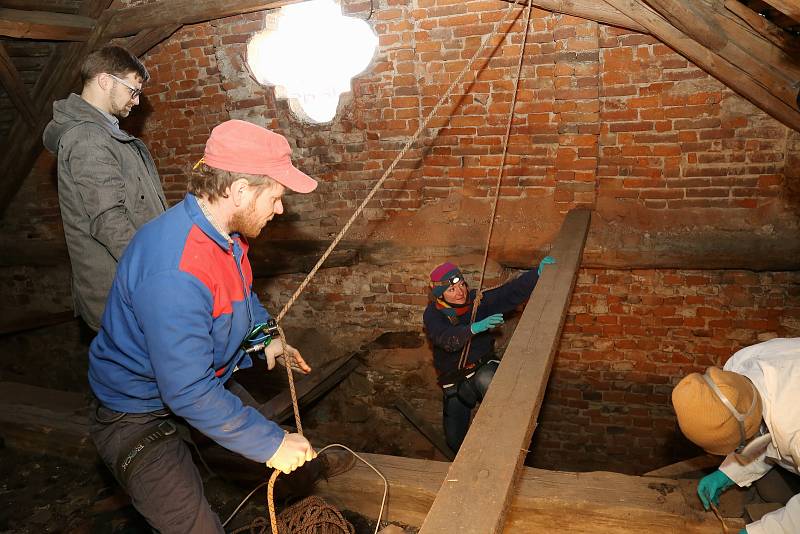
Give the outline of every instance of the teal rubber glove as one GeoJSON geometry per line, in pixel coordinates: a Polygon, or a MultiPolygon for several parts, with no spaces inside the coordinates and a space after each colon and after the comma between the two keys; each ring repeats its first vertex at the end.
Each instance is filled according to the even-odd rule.
{"type": "Polygon", "coordinates": [[[747,533],[746,529],[741,529],[739,533],[740,534],[747,534],[747,533]]]}
{"type": "Polygon", "coordinates": [[[541,261],[538,267],[537,272],[537,276],[541,276],[543,269],[544,265],[552,264],[556,264],[556,261],[553,257],[549,256],[545,256],[541,261]]]}
{"type": "Polygon", "coordinates": [[[716,471],[702,478],[698,484],[697,493],[705,509],[708,510],[712,501],[717,506],[719,503],[719,495],[734,484],[734,483],[726,474],[719,470],[716,471]]]}
{"type": "Polygon", "coordinates": [[[494,328],[504,323],[503,315],[498,313],[489,316],[484,319],[475,322],[471,324],[470,329],[473,334],[478,334],[494,328]]]}

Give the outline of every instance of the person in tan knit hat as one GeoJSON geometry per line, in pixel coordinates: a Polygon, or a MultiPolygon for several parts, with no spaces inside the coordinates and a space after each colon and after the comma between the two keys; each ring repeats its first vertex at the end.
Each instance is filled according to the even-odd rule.
{"type": "MultiPolygon", "coordinates": [[[[731,357],[722,369],[711,367],[703,374],[693,373],[683,378],[673,390],[672,399],[680,428],[687,438],[711,454],[727,456],[719,469],[700,480],[697,492],[705,508],[718,503],[720,494],[733,485],[747,486],[765,476],[776,465],[795,475],[800,474],[800,407],[800,338],[775,339],[740,350],[731,357]]],[[[800,533],[800,496],[793,490],[782,501],[785,507],[764,516],[741,531],[749,534],[800,533]]],[[[788,486],[800,487],[800,479],[787,475],[788,486]]]]}

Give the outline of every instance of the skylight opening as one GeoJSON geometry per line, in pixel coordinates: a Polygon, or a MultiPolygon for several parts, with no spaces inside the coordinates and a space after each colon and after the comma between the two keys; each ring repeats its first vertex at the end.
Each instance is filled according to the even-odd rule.
{"type": "Polygon", "coordinates": [[[368,66],[376,50],[378,38],[363,19],[343,16],[339,5],[332,0],[309,0],[304,2],[283,7],[276,12],[267,15],[266,29],[253,37],[247,45],[247,61],[252,74],[261,85],[274,85],[277,98],[286,98],[293,112],[302,118],[318,123],[330,122],[335,117],[340,95],[351,90],[351,79],[368,66]]]}

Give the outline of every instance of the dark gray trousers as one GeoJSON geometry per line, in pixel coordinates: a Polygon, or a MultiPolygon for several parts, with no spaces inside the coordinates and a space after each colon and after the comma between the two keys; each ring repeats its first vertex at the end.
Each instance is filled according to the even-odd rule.
{"type": "MultiPolygon", "coordinates": [[[[134,506],[144,517],[153,528],[162,534],[189,534],[224,533],[219,517],[211,509],[205,497],[202,478],[192,459],[190,449],[182,439],[163,439],[144,448],[142,456],[123,480],[117,468],[120,456],[127,455],[139,436],[164,419],[164,413],[130,414],[121,415],[100,405],[95,401],[90,417],[90,434],[101,457],[130,497],[134,506]]],[[[240,397],[245,404],[251,405],[255,402],[246,390],[232,380],[226,385],[230,391],[240,397]]]]}

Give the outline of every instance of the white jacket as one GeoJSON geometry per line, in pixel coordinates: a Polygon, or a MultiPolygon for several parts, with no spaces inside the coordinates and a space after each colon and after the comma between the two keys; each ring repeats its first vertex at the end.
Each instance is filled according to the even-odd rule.
{"type": "MultiPolygon", "coordinates": [[[[794,338],[777,338],[745,348],[735,353],[724,366],[724,370],[738,373],[750,379],[761,396],[763,411],[763,421],[771,437],[764,451],[757,459],[746,465],[740,465],[732,455],[727,456],[719,469],[740,486],[747,486],[767,473],[774,465],[778,465],[796,474],[800,474],[800,337],[794,338]]],[[[748,534],[800,534],[800,495],[796,495],[788,503],[786,507],[766,515],[757,521],[746,526],[748,534]]]]}

